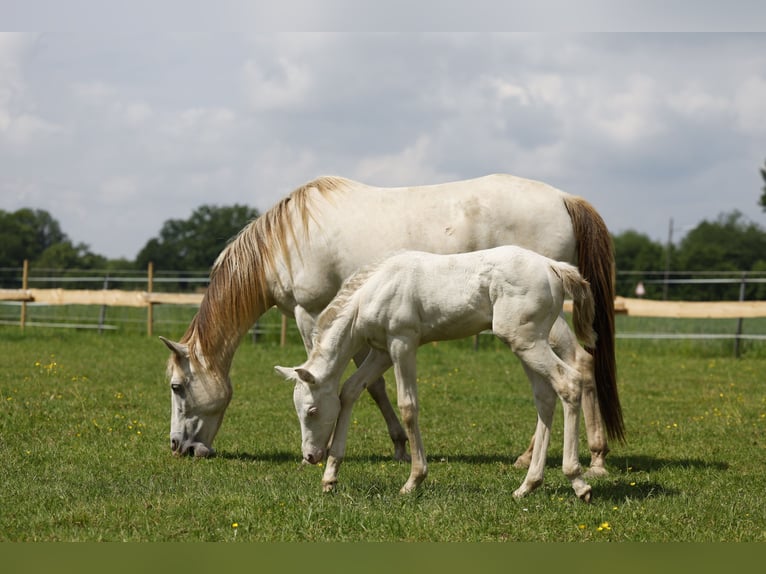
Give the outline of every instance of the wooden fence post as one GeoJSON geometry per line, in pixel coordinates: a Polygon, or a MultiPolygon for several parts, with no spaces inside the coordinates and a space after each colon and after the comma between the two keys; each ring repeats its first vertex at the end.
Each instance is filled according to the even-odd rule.
{"type": "MultiPolygon", "coordinates": [[[[149,300],[147,308],[147,334],[150,338],[153,334],[153,303],[149,300]]],[[[150,261],[148,264],[147,277],[147,291],[150,296],[153,289],[153,274],[154,270],[153,266],[153,262],[150,261]]]]}
{"type": "MultiPolygon", "coordinates": [[[[22,288],[25,292],[28,288],[28,279],[29,263],[27,259],[23,260],[22,284],[22,288]]],[[[26,301],[22,301],[21,306],[20,327],[23,332],[25,328],[27,312],[27,305],[26,301]]]]}

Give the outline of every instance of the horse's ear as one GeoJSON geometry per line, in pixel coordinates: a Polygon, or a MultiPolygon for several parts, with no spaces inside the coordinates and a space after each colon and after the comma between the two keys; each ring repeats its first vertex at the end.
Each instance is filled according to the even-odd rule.
{"type": "Polygon", "coordinates": [[[295,371],[302,381],[308,384],[315,384],[316,382],[314,375],[307,370],[302,368],[295,369],[295,371]]]}
{"type": "Polygon", "coordinates": [[[180,343],[175,342],[160,336],[159,338],[174,354],[180,358],[189,358],[189,349],[187,345],[180,343]]]}

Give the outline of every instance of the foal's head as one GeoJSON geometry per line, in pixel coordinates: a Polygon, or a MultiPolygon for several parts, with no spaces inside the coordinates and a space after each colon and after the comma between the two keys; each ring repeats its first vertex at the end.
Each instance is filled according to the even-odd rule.
{"type": "Polygon", "coordinates": [[[295,383],[293,395],[293,401],[300,424],[302,439],[302,453],[304,460],[312,464],[316,464],[324,460],[340,410],[340,400],[338,396],[338,384],[333,384],[332,380],[318,381],[313,374],[303,367],[291,368],[276,366],[275,371],[287,380],[295,383]]]}

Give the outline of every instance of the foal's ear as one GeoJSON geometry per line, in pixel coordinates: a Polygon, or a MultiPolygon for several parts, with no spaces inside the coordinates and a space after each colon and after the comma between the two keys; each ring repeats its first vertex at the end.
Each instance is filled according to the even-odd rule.
{"type": "Polygon", "coordinates": [[[274,372],[281,376],[288,381],[296,381],[297,377],[294,369],[286,367],[276,366],[274,368],[274,372]]]}
{"type": "Polygon", "coordinates": [[[303,382],[309,384],[315,384],[316,381],[314,376],[307,370],[302,368],[297,368],[295,369],[286,367],[276,366],[274,368],[275,372],[285,378],[286,380],[296,382],[303,382]]]}
{"type": "Polygon", "coordinates": [[[189,358],[189,349],[187,345],[180,343],[175,342],[160,336],[159,338],[174,354],[180,358],[189,358]]]}
{"type": "Polygon", "coordinates": [[[302,381],[309,384],[315,384],[316,382],[314,375],[307,370],[302,368],[297,368],[295,371],[302,381]]]}

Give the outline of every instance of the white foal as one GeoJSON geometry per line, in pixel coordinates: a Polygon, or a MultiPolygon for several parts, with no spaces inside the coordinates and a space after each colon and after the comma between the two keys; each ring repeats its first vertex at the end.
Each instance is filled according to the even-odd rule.
{"type": "Polygon", "coordinates": [[[345,452],[345,443],[353,405],[366,386],[393,364],[397,389],[398,405],[411,447],[411,473],[401,492],[413,491],[427,476],[427,462],[419,429],[416,375],[416,354],[418,346],[430,341],[464,338],[490,328],[521,360],[532,387],[538,415],[533,454],[525,480],[513,495],[523,497],[542,483],[556,396],[561,399],[564,409],[563,471],[581,500],[590,501],[591,488],[583,479],[578,457],[578,427],[583,378],[593,371],[590,356],[580,347],[568,327],[551,330],[561,313],[565,292],[574,298],[576,335],[588,345],[594,345],[593,319],[594,305],[590,287],[574,267],[513,245],[455,255],[439,255],[421,252],[403,252],[351,276],[318,320],[308,360],[298,368],[275,367],[277,372],[295,383],[294,402],[301,426],[303,457],[310,463],[319,463],[329,454],[323,478],[324,490],[331,490],[337,482],[337,474],[345,452]],[[340,379],[351,358],[365,345],[373,349],[359,369],[346,381],[339,396],[340,379]],[[560,357],[552,350],[550,338],[557,347],[560,357]]]}

